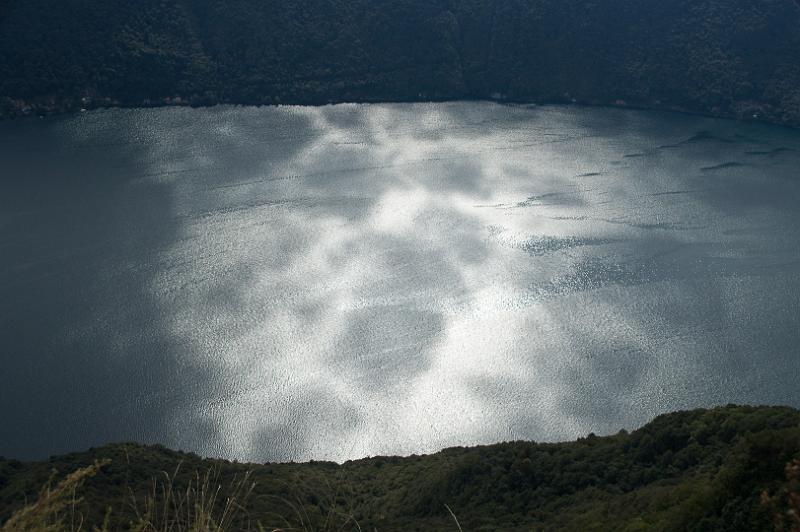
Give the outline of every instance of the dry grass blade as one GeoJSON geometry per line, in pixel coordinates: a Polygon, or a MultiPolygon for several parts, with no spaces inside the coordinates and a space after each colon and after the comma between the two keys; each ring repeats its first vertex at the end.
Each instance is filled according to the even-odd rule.
{"type": "Polygon", "coordinates": [[[463,531],[457,518],[453,511],[450,508],[447,504],[444,505],[452,517],[459,531],[459,532],[463,532],[463,531]]]}
{"type": "Polygon", "coordinates": [[[203,474],[195,471],[184,490],[176,490],[176,482],[180,469],[180,465],[171,475],[163,471],[163,480],[159,483],[154,479],[149,495],[144,499],[142,510],[137,503],[135,495],[131,495],[138,520],[133,529],[138,532],[225,532],[242,529],[237,519],[245,509],[245,505],[252,492],[255,485],[250,481],[251,473],[247,471],[243,476],[234,478],[227,490],[223,490],[223,486],[217,482],[220,474],[218,468],[211,468],[203,474]],[[227,493],[225,500],[220,500],[223,492],[227,493]]]}
{"type": "Polygon", "coordinates": [[[37,500],[14,513],[2,526],[1,532],[59,532],[63,531],[80,532],[83,528],[83,516],[77,511],[77,507],[81,500],[76,495],[77,491],[86,479],[93,477],[99,470],[110,462],[109,460],[96,461],[90,466],[76,470],[61,481],[53,488],[52,480],[42,489],[37,500]]]}

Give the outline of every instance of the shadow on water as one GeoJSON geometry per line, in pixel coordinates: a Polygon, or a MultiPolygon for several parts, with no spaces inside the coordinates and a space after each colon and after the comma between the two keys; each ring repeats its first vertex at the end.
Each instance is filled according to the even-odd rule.
{"type": "MultiPolygon", "coordinates": [[[[172,415],[191,399],[174,376],[192,373],[195,379],[204,379],[200,369],[183,366],[173,355],[178,347],[163,329],[157,302],[146,290],[157,261],[157,250],[176,236],[178,228],[170,216],[170,186],[128,187],[126,176],[104,171],[115,165],[134,166],[146,156],[148,146],[126,140],[134,136],[133,125],[122,118],[113,130],[86,132],[86,141],[74,142],[70,131],[83,129],[83,117],[56,120],[31,132],[22,150],[2,153],[2,161],[14,161],[3,179],[4,240],[11,240],[2,271],[0,344],[6,355],[0,385],[4,391],[2,417],[7,428],[0,453],[27,459],[122,439],[157,441],[171,432],[172,415]],[[119,150],[107,150],[108,135],[119,141],[119,150]]],[[[4,138],[17,123],[2,124],[4,138]]]]}
{"type": "MultiPolygon", "coordinates": [[[[212,447],[222,440],[212,419],[196,416],[199,405],[213,403],[220,381],[218,361],[198,359],[193,347],[169,330],[170,311],[153,288],[154,280],[176,268],[163,253],[182,238],[181,206],[176,204],[176,190],[183,180],[203,180],[203,168],[213,165],[218,172],[235,162],[240,172],[257,171],[261,157],[244,158],[259,141],[245,131],[233,136],[226,130],[200,149],[182,137],[200,117],[184,110],[162,112],[114,110],[45,121],[13,121],[0,124],[0,158],[4,164],[0,198],[3,262],[0,268],[0,342],[5,357],[0,379],[3,398],[0,416],[5,427],[0,454],[27,459],[122,440],[155,442],[222,455],[228,450],[212,447]],[[210,447],[197,446],[197,442],[209,442],[210,447]]],[[[294,138],[279,148],[287,156],[303,147],[303,140],[294,138]]],[[[248,122],[214,115],[213,124],[223,130],[227,119],[246,129],[248,122]]],[[[220,308],[225,305],[224,292],[216,295],[220,308]]]]}

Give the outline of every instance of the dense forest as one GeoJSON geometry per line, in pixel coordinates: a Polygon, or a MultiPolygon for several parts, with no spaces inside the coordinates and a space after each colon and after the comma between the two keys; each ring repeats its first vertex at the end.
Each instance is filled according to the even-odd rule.
{"type": "Polygon", "coordinates": [[[226,505],[239,511],[227,514],[228,529],[343,530],[472,530],[697,530],[798,530],[800,518],[800,412],[787,407],[728,407],[663,415],[637,431],[605,437],[589,436],[572,443],[546,444],[519,442],[472,448],[452,448],[433,455],[402,458],[375,457],[341,464],[324,463],[248,465],[208,459],[159,447],[118,444],[35,463],[0,460],[0,524],[0,530],[22,529],[26,523],[58,524],[58,515],[36,516],[48,504],[23,506],[36,500],[40,486],[100,461],[75,492],[76,501],[60,509],[63,524],[80,519],[87,531],[107,520],[109,529],[166,530],[165,519],[174,519],[175,530],[183,530],[191,513],[174,509],[204,506],[207,513],[222,516],[226,505]],[[205,493],[205,505],[190,505],[205,493]],[[221,485],[213,501],[207,499],[221,485]],[[7,522],[16,511],[16,521],[7,522]]]}
{"type": "Polygon", "coordinates": [[[111,105],[327,103],[345,101],[394,101],[487,98],[511,101],[605,104],[666,108],[800,125],[800,0],[292,0],[28,0],[0,1],[0,116],[49,113],[111,105]]]}

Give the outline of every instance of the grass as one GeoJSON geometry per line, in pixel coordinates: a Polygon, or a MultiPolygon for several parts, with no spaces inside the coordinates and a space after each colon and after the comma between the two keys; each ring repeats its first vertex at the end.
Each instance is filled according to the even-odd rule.
{"type": "MultiPolygon", "coordinates": [[[[133,532],[231,532],[240,530],[258,532],[338,532],[350,525],[360,532],[361,528],[353,516],[340,512],[332,504],[323,523],[319,526],[314,526],[312,518],[303,508],[301,501],[292,502],[276,496],[277,501],[292,508],[295,514],[296,524],[277,513],[261,514],[258,520],[252,519],[246,506],[255,486],[249,470],[236,477],[225,487],[220,483],[220,467],[213,466],[203,472],[195,470],[185,487],[179,487],[178,477],[183,464],[179,462],[173,473],[163,472],[151,480],[149,491],[142,497],[129,487],[130,496],[129,503],[135,517],[126,527],[133,532]],[[283,522],[278,526],[266,526],[261,522],[270,519],[283,522]]],[[[80,532],[87,530],[83,514],[77,509],[85,500],[76,496],[85,480],[95,476],[111,460],[103,460],[70,473],[53,488],[51,479],[40,492],[36,501],[16,511],[3,525],[0,532],[80,532]]],[[[103,523],[90,527],[93,532],[109,532],[112,508],[108,507],[103,523]]]]}
{"type": "Polygon", "coordinates": [[[136,524],[130,528],[137,532],[226,532],[234,530],[233,524],[238,513],[243,512],[254,487],[250,479],[250,472],[246,472],[240,478],[235,478],[223,497],[222,486],[217,482],[219,475],[218,469],[211,468],[202,473],[195,471],[190,482],[184,489],[177,488],[175,482],[181,465],[180,462],[172,476],[164,471],[161,479],[153,479],[150,493],[142,501],[138,501],[135,494],[131,491],[132,506],[137,516],[136,524]]]}
{"type": "MultiPolygon", "coordinates": [[[[2,532],[20,532],[24,531],[39,532],[59,532],[63,531],[78,532],[84,530],[84,515],[76,509],[81,501],[77,496],[77,492],[86,480],[96,475],[101,468],[110,462],[104,459],[86,467],[76,470],[52,487],[52,477],[40,492],[36,501],[23,507],[12,515],[3,525],[2,532]]],[[[108,530],[108,519],[98,527],[94,527],[95,530],[108,530]]]]}

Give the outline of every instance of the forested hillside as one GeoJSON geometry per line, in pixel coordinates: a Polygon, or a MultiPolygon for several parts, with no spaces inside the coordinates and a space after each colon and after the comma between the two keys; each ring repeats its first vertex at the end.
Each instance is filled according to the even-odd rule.
{"type": "MultiPolygon", "coordinates": [[[[42,517],[49,505],[31,506],[17,521],[7,522],[10,516],[31,501],[48,478],[59,479],[100,459],[102,467],[74,496],[83,499],[60,510],[63,518],[83,520],[84,530],[101,524],[108,515],[110,529],[164,530],[165,516],[175,520],[173,530],[185,530],[199,496],[212,494],[216,502],[202,504],[205,514],[220,518],[232,497],[236,497],[237,516],[229,516],[230,530],[256,529],[259,524],[266,530],[458,530],[448,508],[457,516],[464,530],[680,530],[713,531],[797,530],[800,518],[800,412],[788,407],[730,407],[663,415],[638,431],[606,437],[590,436],[564,444],[507,443],[483,447],[450,449],[434,455],[403,458],[372,458],[341,464],[324,463],[249,465],[206,459],[157,447],[119,444],[30,464],[0,459],[0,530],[15,530],[42,517]],[[148,519],[159,526],[135,528],[148,519]]],[[[73,485],[61,490],[71,497],[73,485]]],[[[46,522],[58,522],[50,514],[46,522]]]]}
{"type": "Polygon", "coordinates": [[[238,103],[256,104],[484,98],[539,102],[572,102],[662,107],[800,125],[800,2],[796,0],[159,0],[5,0],[0,3],[0,116],[45,113],[107,105],[138,105],[238,103]]]}

